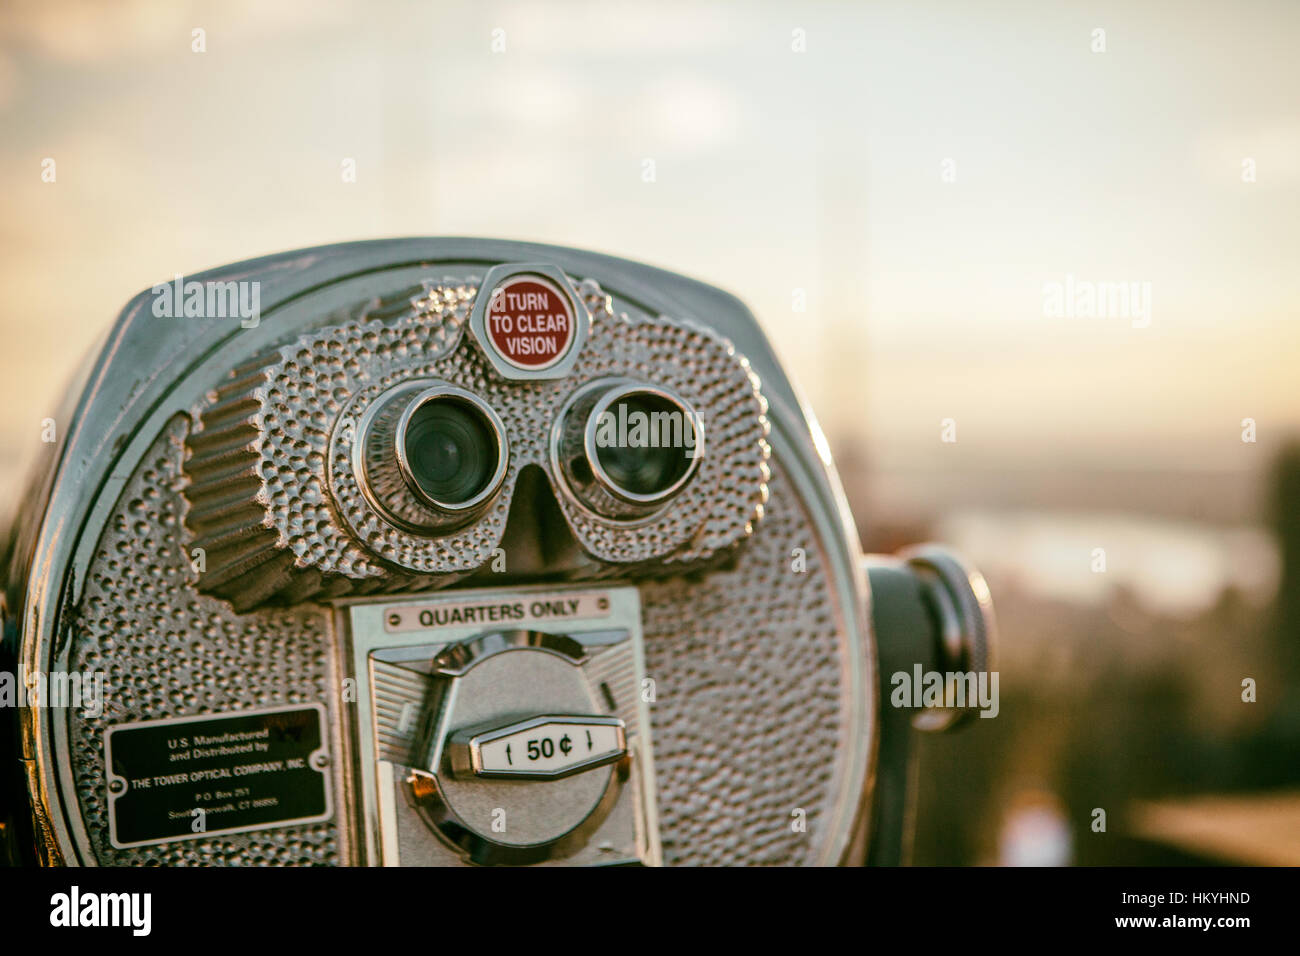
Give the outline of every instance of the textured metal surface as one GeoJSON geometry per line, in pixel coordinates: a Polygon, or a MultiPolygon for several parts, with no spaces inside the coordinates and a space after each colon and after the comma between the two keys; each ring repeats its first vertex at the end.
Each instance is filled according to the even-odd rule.
{"type": "MultiPolygon", "coordinates": [[[[106,705],[102,717],[86,719],[78,709],[68,711],[77,796],[96,858],[103,864],[318,864],[339,862],[339,844],[335,822],[198,839],[120,850],[109,845],[102,731],[112,724],[319,701],[329,706],[340,697],[329,674],[330,635],[325,614],[310,606],[240,617],[223,602],[197,592],[182,524],[184,502],[180,495],[182,443],[186,420],[179,417],[171,423],[138,466],[105,526],[73,629],[73,669],[104,672],[106,705]]],[[[335,769],[335,807],[341,806],[335,769]]]]}
{"type": "Polygon", "coordinates": [[[189,526],[208,555],[201,586],[245,609],[278,599],[445,586],[486,563],[502,538],[519,470],[533,464],[547,471],[567,524],[581,547],[596,560],[624,565],[654,560],[682,566],[707,560],[745,539],[762,513],[767,491],[766,407],[747,363],[724,338],[690,322],[613,313],[611,300],[592,279],[575,286],[593,317],[590,337],[571,375],[563,380],[515,382],[500,378],[464,326],[477,290],[477,279],[443,279],[362,312],[356,320],[309,333],[234,374],[202,416],[202,426],[190,442],[189,526]],[[353,465],[359,420],[377,397],[400,381],[432,377],[474,391],[494,408],[505,424],[512,456],[501,492],[486,513],[466,529],[438,538],[413,534],[384,519],[359,487],[353,465]],[[602,519],[569,500],[552,470],[547,442],[558,409],[575,389],[594,379],[622,374],[673,388],[694,405],[707,427],[711,445],[693,482],[660,513],[633,527],[602,519]]]}
{"type": "Polygon", "coordinates": [[[829,588],[825,554],[780,465],[774,464],[768,513],[735,570],[714,573],[701,581],[675,579],[642,585],[647,673],[656,682],[656,701],[651,709],[663,854],[666,865],[798,864],[814,862],[826,839],[825,826],[851,727],[845,672],[852,649],[829,588]],[[795,572],[792,550],[803,549],[807,570],[795,572]],[[803,810],[807,831],[796,831],[797,810],[803,810]]]}
{"type": "MultiPolygon", "coordinates": [[[[826,838],[823,824],[835,796],[849,730],[845,661],[851,653],[829,588],[820,541],[778,464],[773,469],[768,513],[733,570],[642,583],[647,671],[657,690],[651,713],[664,859],[669,864],[793,864],[817,860],[826,838]],[[792,571],[791,548],[806,549],[807,571],[792,571]],[[796,808],[806,812],[807,832],[792,828],[796,808]]],[[[180,465],[185,421],[175,420],[133,474],[100,541],[74,631],[73,660],[78,668],[107,670],[108,709],[101,719],[69,718],[77,792],[96,857],[103,863],[342,863],[335,822],[118,851],[108,846],[101,731],[111,723],[292,703],[336,700],[339,694],[329,678],[330,617],[314,605],[237,615],[223,602],[197,592],[184,528],[180,465]]],[[[410,746],[414,725],[402,727],[404,706],[424,681],[398,687],[385,665],[381,696],[383,754],[391,759],[410,746]]],[[[637,691],[625,654],[600,652],[592,663],[621,699],[637,691]]]]}

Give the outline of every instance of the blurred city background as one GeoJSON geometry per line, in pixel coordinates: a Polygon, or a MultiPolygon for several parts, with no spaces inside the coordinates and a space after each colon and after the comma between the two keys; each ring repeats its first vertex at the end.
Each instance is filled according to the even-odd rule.
{"type": "Polygon", "coordinates": [[[1300,432],[1300,6],[1293,3],[583,2],[8,2],[0,10],[1,334],[0,485],[13,501],[68,377],[131,294],[174,275],[302,246],[405,235],[488,235],[596,249],[689,273],[738,294],[756,312],[826,429],[869,551],[932,538],[952,543],[986,571],[1002,623],[1000,717],[923,745],[917,863],[1080,863],[1211,862],[1300,864],[1300,454],[1292,443],[1300,432]],[[1150,283],[1148,314],[1063,317],[1046,293],[1069,283],[1150,283]]]}

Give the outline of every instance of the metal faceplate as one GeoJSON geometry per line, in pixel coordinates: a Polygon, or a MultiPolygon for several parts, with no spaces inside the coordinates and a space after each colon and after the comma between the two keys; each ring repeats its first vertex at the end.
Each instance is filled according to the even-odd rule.
{"type": "Polygon", "coordinates": [[[768,474],[767,409],[748,364],[725,339],[693,320],[617,313],[611,298],[595,279],[574,282],[592,316],[590,333],[569,347],[564,379],[507,378],[494,369],[491,348],[466,334],[466,312],[480,309],[493,287],[473,276],[433,276],[379,299],[354,302],[344,315],[246,364],[214,393],[188,443],[187,526],[208,558],[199,588],[231,601],[240,611],[289,599],[442,588],[485,565],[501,542],[524,472],[540,469],[551,486],[568,532],[596,563],[690,568],[712,561],[742,543],[762,515],[768,474]],[[667,503],[636,522],[610,522],[575,499],[551,455],[551,437],[570,395],[588,382],[628,377],[656,386],[666,386],[690,400],[709,428],[710,450],[698,461],[699,475],[667,503]],[[499,489],[475,520],[431,535],[416,528],[421,507],[394,482],[399,522],[378,508],[358,469],[366,422],[376,404],[405,385],[465,390],[494,410],[510,452],[499,489]]]}
{"type": "MultiPolygon", "coordinates": [[[[366,711],[342,695],[347,678],[369,693],[347,645],[347,622],[311,573],[267,582],[283,602],[242,611],[201,585],[186,491],[194,480],[186,461],[197,424],[236,370],[328,325],[346,322],[356,304],[450,276],[481,276],[497,264],[550,262],[580,284],[590,276],[608,298],[608,313],[657,327],[662,315],[704,326],[760,378],[771,424],[771,475],[764,515],[730,564],[675,575],[611,563],[583,586],[599,590],[602,575],[639,591],[645,673],[658,690],[648,709],[653,726],[655,775],[661,852],[664,863],[832,863],[858,858],[872,775],[877,700],[866,588],[856,538],[823,443],[744,304],[720,290],[662,270],[577,250],[496,241],[423,239],[345,245],[289,253],[192,277],[197,281],[260,281],[263,307],[260,325],[153,317],[148,291],[129,304],[95,363],[65,428],[57,462],[26,503],[13,565],[24,576],[13,583],[23,673],[93,670],[106,676],[103,713],[30,707],[20,712],[23,754],[43,860],[50,862],[130,864],[363,863],[378,858],[379,790],[405,785],[405,777],[381,780],[355,752],[366,744],[356,725],[366,711]],[[326,708],[331,816],[327,820],[124,848],[110,842],[105,738],[117,725],[315,705],[326,708]]],[[[430,829],[404,796],[393,810],[412,813],[410,832],[427,844],[430,829]]],[[[707,483],[726,491],[726,475],[712,475],[707,483]]],[[[407,590],[394,575],[382,585],[407,590]]]]}
{"type": "Polygon", "coordinates": [[[469,863],[658,864],[661,859],[639,596],[636,588],[531,588],[472,590],[432,599],[346,605],[341,609],[359,689],[357,739],[367,862],[391,866],[469,863]]]}

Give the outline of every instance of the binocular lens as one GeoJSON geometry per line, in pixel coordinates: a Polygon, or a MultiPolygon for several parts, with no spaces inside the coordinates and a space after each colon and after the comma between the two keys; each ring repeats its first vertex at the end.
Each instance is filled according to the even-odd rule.
{"type": "Polygon", "coordinates": [[[608,519],[634,521],[653,515],[685,487],[697,470],[704,451],[704,429],[690,403],[669,388],[623,379],[606,379],[588,383],[572,396],[556,424],[552,439],[552,464],[564,479],[565,490],[585,507],[608,519]]]}
{"type": "Polygon", "coordinates": [[[433,380],[417,380],[399,384],[377,398],[360,420],[361,438],[354,450],[354,465],[365,497],[392,523],[419,534],[438,533],[463,525],[489,507],[507,472],[509,455],[504,425],[494,411],[471,391],[433,380]]]}
{"type": "Polygon", "coordinates": [[[690,416],[679,406],[664,397],[652,393],[640,392],[621,397],[604,409],[596,431],[596,459],[609,481],[623,491],[636,496],[653,497],[665,494],[678,485],[689,472],[696,452],[695,428],[690,416]]]}
{"type": "Polygon", "coordinates": [[[493,427],[477,408],[451,397],[439,397],[427,400],[411,412],[406,424],[403,445],[409,476],[420,493],[437,504],[455,506],[470,502],[488,490],[498,469],[501,450],[493,427]]]}

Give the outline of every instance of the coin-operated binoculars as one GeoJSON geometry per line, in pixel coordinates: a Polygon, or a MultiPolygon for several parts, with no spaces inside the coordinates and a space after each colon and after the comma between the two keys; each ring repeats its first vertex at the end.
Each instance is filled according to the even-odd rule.
{"type": "Polygon", "coordinates": [[[279,255],[157,285],[129,303],[59,419],[60,439],[19,506],[9,548],[4,661],[24,699],[4,712],[9,857],[48,864],[855,864],[901,860],[912,730],[947,727],[976,705],[894,707],[890,675],[942,674],[946,687],[989,674],[993,618],[982,578],[942,549],[927,547],[890,559],[864,560],[824,442],[746,306],[721,290],[655,268],[580,251],[500,241],[419,239],[331,246],[279,255]]]}

